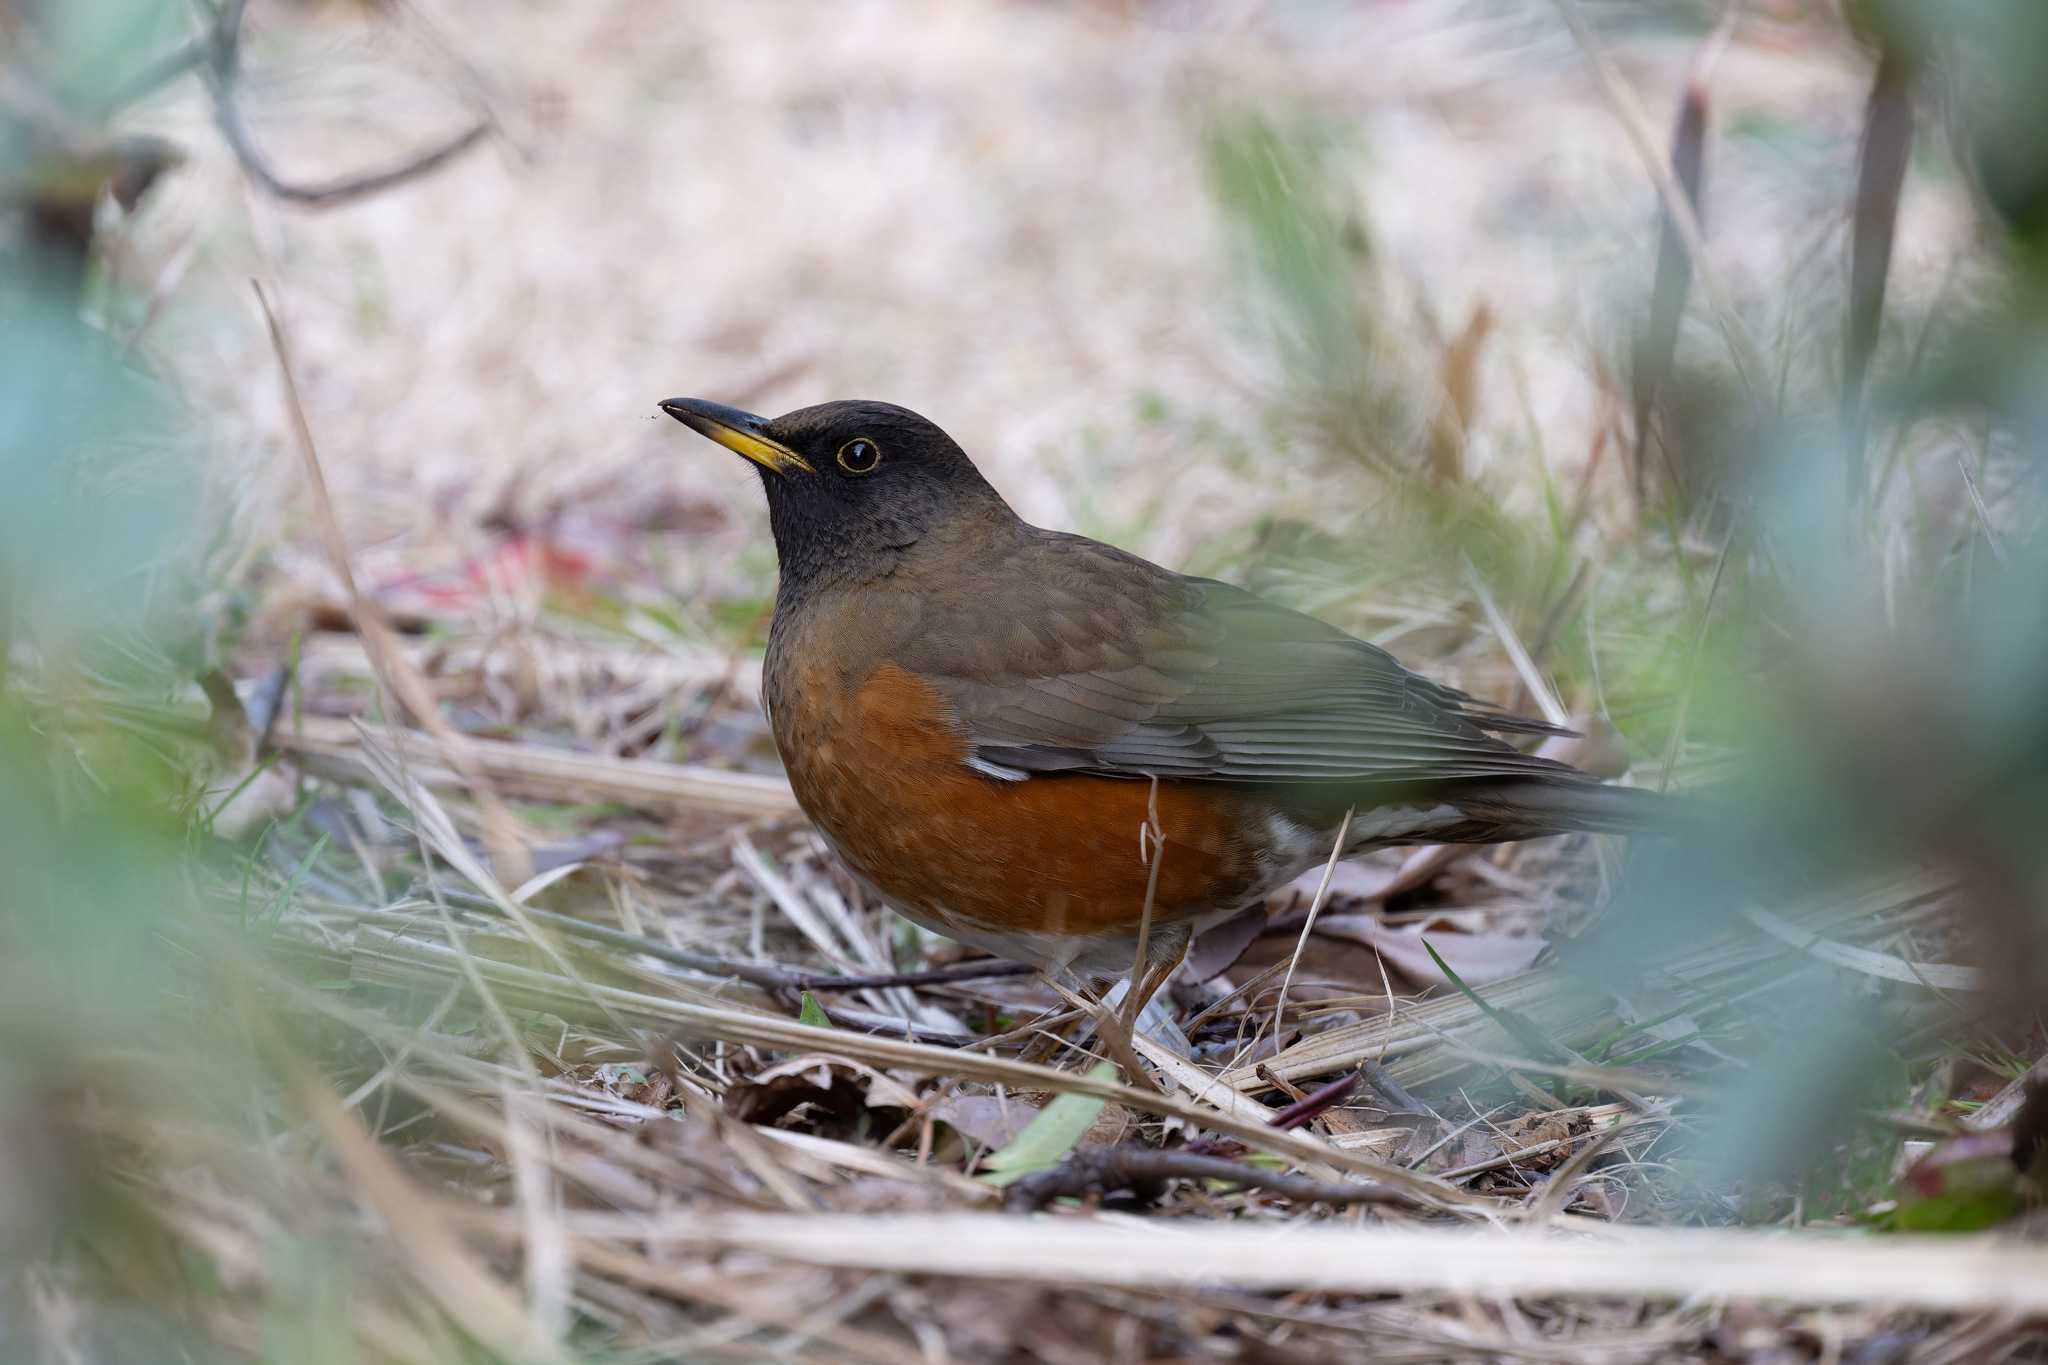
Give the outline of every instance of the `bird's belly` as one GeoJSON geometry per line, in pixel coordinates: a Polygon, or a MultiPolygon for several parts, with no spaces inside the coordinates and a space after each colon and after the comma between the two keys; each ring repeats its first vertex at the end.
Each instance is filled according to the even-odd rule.
{"type": "MultiPolygon", "coordinates": [[[[787,687],[774,705],[775,730],[798,802],[857,874],[912,918],[986,947],[990,935],[1084,941],[1129,934],[1143,918],[1149,894],[1155,923],[1167,923],[1242,904],[1271,884],[1261,844],[1267,818],[1256,800],[1232,788],[1061,775],[1006,782],[966,767],[967,748],[935,691],[907,672],[886,664],[850,695],[787,687]],[[1153,815],[1163,842],[1146,832],[1153,815]]],[[[1011,949],[1009,955],[1056,960],[1067,953],[1011,949]]]]}

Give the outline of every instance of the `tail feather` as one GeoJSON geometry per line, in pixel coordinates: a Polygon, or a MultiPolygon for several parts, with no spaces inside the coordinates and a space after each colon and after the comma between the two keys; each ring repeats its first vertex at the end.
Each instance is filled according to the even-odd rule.
{"type": "Polygon", "coordinates": [[[1460,795],[1456,804],[1487,832],[1474,831],[1474,838],[1483,841],[1524,838],[1574,832],[1631,835],[1671,834],[1687,825],[1687,798],[1640,788],[1606,785],[1589,779],[1565,781],[1546,778],[1491,784],[1460,795]]]}

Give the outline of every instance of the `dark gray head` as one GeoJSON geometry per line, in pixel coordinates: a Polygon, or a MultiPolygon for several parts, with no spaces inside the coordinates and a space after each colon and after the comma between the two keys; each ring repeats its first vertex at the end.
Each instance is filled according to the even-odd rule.
{"type": "Polygon", "coordinates": [[[1011,515],[1005,503],[951,438],[933,423],[906,408],[875,401],[836,401],[803,408],[769,419],[703,400],[676,398],[661,402],[663,412],[754,463],[762,478],[785,585],[802,588],[820,580],[869,577],[891,568],[900,553],[962,516],[1011,515]]]}

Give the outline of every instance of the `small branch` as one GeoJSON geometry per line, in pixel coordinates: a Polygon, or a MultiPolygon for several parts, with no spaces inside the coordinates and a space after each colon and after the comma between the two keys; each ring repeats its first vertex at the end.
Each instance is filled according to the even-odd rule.
{"type": "MultiPolygon", "coordinates": [[[[1305,1126],[1347,1099],[1362,1078],[1362,1072],[1354,1071],[1298,1097],[1293,1102],[1275,1113],[1270,1124],[1277,1128],[1289,1129],[1305,1126]]],[[[1260,1063],[1257,1074],[1278,1086],[1282,1083],[1260,1063]]]]}
{"type": "Polygon", "coordinates": [[[1148,877],[1134,949],[1134,959],[1121,1018],[1126,1035],[1135,1030],[1138,1015],[1146,1001],[1142,999],[1152,968],[1149,953],[1157,886],[1164,855],[1165,842],[1158,818],[1157,796],[1158,779],[1156,773],[1150,777],[1147,813],[1139,832],[1140,859],[1148,864],[1148,877]]]}
{"type": "Polygon", "coordinates": [[[1395,1105],[1400,1112],[1434,1116],[1434,1110],[1400,1084],[1379,1061],[1366,1060],[1361,1062],[1359,1071],[1369,1086],[1395,1105]]]}
{"type": "MultiPolygon", "coordinates": [[[[904,1018],[842,1006],[826,1006],[819,1002],[819,1007],[834,1027],[876,1036],[908,1039],[915,1042],[936,1046],[961,1048],[979,1041],[978,1037],[924,1026],[904,1018]]],[[[779,1003],[794,1017],[800,1013],[801,993],[793,990],[777,990],[773,993],[779,1003]]]]}
{"type": "Polygon", "coordinates": [[[403,163],[381,171],[305,186],[282,180],[253,148],[230,95],[219,99],[220,124],[225,137],[249,176],[276,198],[305,205],[330,206],[362,198],[428,174],[462,154],[489,134],[491,125],[481,121],[444,144],[403,163]]]}
{"type": "Polygon", "coordinates": [[[926,986],[1029,975],[1038,969],[1026,963],[987,958],[949,966],[908,972],[859,976],[799,975],[796,982],[801,988],[816,991],[844,991],[926,986]]]}
{"type": "Polygon", "coordinates": [[[1469,582],[1484,615],[1521,681],[1521,685],[1552,727],[1570,736],[1570,715],[1538,668],[1532,656],[1496,602],[1468,556],[1464,564],[1469,582]]]}
{"type": "Polygon", "coordinates": [[[351,558],[324,475],[313,434],[300,397],[285,332],[259,282],[250,281],[267,326],[279,372],[284,400],[313,504],[315,520],[332,565],[347,596],[353,620],[370,653],[382,689],[411,712],[434,739],[450,766],[460,773],[475,797],[497,877],[516,883],[531,875],[530,861],[516,822],[500,798],[494,783],[477,766],[464,739],[446,722],[423,678],[397,646],[397,638],[380,605],[361,591],[353,572],[351,558]]]}
{"type": "Polygon", "coordinates": [[[1300,958],[1307,945],[1315,923],[1327,896],[1336,865],[1343,855],[1345,845],[1356,808],[1350,805],[1346,810],[1335,836],[1331,852],[1308,910],[1301,933],[1282,980],[1273,1016],[1273,1022],[1276,1033],[1283,1025],[1289,990],[1300,958]]]}
{"type": "Polygon", "coordinates": [[[1057,977],[1048,972],[1044,977],[1047,984],[1071,1006],[1093,1020],[1097,1035],[1124,1073],[1127,1084],[1137,1089],[1162,1089],[1146,1068],[1135,1046],[1133,1030],[1125,1024],[1118,1012],[1062,983],[1057,977]]]}
{"type": "Polygon", "coordinates": [[[240,111],[238,95],[242,17],[248,0],[229,0],[221,9],[205,45],[205,68],[221,133],[249,177],[274,197],[308,206],[330,206],[360,199],[433,172],[484,139],[493,127],[486,119],[432,149],[385,169],[313,184],[301,184],[284,179],[254,145],[240,111]]]}
{"type": "Polygon", "coordinates": [[[1037,1213],[1056,1199],[1126,1189],[1143,1192],[1173,1179],[1217,1180],[1269,1192],[1299,1203],[1319,1202],[1340,1207],[1364,1203],[1412,1204],[1412,1196],[1388,1186],[1366,1182],[1330,1182],[1262,1169],[1225,1158],[1180,1151],[1164,1151],[1138,1147],[1120,1147],[1072,1154],[1056,1168],[1023,1178],[1011,1186],[1004,1203],[1007,1213],[1037,1213]]]}

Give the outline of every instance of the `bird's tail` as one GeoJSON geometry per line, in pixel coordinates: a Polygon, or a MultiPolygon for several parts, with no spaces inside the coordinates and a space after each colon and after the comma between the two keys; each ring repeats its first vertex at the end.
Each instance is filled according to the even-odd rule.
{"type": "Polygon", "coordinates": [[[1527,838],[1573,832],[1631,835],[1673,834],[1693,823],[1690,799],[1640,788],[1609,785],[1590,780],[1560,780],[1540,778],[1491,784],[1460,795],[1458,805],[1480,825],[1491,829],[1491,839],[1527,838]]]}

